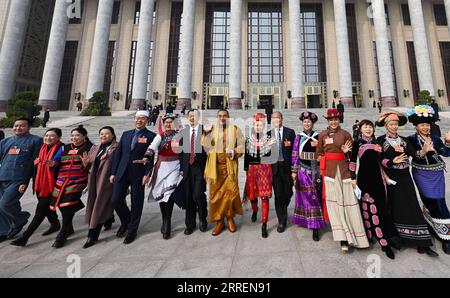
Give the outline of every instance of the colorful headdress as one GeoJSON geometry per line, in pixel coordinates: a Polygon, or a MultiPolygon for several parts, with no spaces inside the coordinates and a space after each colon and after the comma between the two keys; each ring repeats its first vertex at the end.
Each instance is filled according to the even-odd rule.
{"type": "Polygon", "coordinates": [[[397,121],[399,122],[399,126],[402,126],[406,124],[407,122],[407,117],[403,114],[395,112],[383,112],[380,117],[376,122],[376,126],[381,127],[385,126],[388,122],[393,121],[397,121]]]}
{"type": "Polygon", "coordinates": [[[430,124],[436,121],[435,116],[435,112],[433,108],[431,106],[427,105],[418,105],[413,108],[409,108],[407,111],[408,120],[415,126],[416,126],[421,123],[430,123],[430,124]]]}
{"type": "Polygon", "coordinates": [[[300,121],[303,121],[307,119],[311,120],[314,123],[318,121],[318,118],[316,114],[308,111],[304,111],[306,112],[301,113],[299,117],[300,121]]]}
{"type": "Polygon", "coordinates": [[[253,121],[254,123],[261,120],[264,120],[268,117],[265,114],[261,113],[256,113],[253,117],[253,121]]]}

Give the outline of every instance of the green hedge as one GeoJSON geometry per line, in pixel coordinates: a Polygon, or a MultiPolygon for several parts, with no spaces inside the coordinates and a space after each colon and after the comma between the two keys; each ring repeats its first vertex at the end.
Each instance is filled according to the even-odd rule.
{"type": "MultiPolygon", "coordinates": [[[[33,104],[37,104],[39,98],[37,92],[21,92],[16,94],[13,98],[9,99],[7,105],[6,117],[0,119],[0,128],[11,128],[17,118],[26,117],[28,116],[28,111],[33,104]]],[[[42,106],[36,105],[35,115],[33,127],[37,127],[41,125],[41,119],[37,117],[42,109],[42,106]]]]}
{"type": "Polygon", "coordinates": [[[88,107],[84,109],[81,113],[81,116],[111,116],[110,108],[109,108],[107,99],[106,98],[104,92],[96,92],[92,95],[94,96],[90,99],[89,98],[89,103],[88,107]],[[100,109],[103,104],[103,110],[100,109]]]}

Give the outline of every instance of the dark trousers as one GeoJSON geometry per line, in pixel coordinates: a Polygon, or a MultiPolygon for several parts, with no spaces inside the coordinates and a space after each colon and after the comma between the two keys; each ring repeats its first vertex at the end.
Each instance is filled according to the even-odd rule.
{"type": "Polygon", "coordinates": [[[201,222],[205,222],[207,219],[207,212],[206,187],[206,182],[204,178],[204,172],[196,162],[190,167],[190,171],[185,181],[186,193],[186,214],[185,223],[187,228],[192,228],[196,226],[196,217],[197,211],[201,222]]]}
{"type": "Polygon", "coordinates": [[[13,229],[25,224],[30,216],[29,212],[22,211],[20,200],[23,194],[18,191],[19,187],[24,182],[18,181],[1,181],[0,184],[0,236],[6,235],[13,229]]]}
{"type": "Polygon", "coordinates": [[[53,225],[58,223],[58,216],[56,212],[50,210],[50,202],[51,196],[47,197],[41,198],[38,197],[38,205],[37,203],[35,214],[30,224],[24,232],[23,235],[24,237],[28,238],[34,233],[44,220],[46,218],[48,219],[49,223],[53,225]]]}
{"type": "Polygon", "coordinates": [[[58,234],[57,238],[59,238],[63,237],[63,238],[67,237],[68,232],[72,230],[73,230],[73,220],[74,216],[78,210],[80,210],[79,206],[74,205],[76,206],[69,206],[60,208],[60,209],[62,216],[62,227],[59,234],[58,234]]]}
{"type": "Polygon", "coordinates": [[[292,189],[293,185],[290,171],[285,171],[283,167],[279,163],[278,170],[274,172],[273,179],[273,185],[275,197],[275,207],[278,220],[280,224],[286,225],[287,223],[288,214],[287,209],[290,203],[293,193],[292,189]]]}
{"type": "Polygon", "coordinates": [[[129,234],[136,234],[141,220],[144,201],[144,194],[145,186],[142,186],[142,177],[130,177],[132,176],[129,170],[127,171],[122,179],[114,183],[113,189],[112,202],[116,212],[120,218],[122,226],[128,226],[127,230],[129,234]],[[126,203],[127,190],[131,185],[131,211],[128,207],[126,203]]]}

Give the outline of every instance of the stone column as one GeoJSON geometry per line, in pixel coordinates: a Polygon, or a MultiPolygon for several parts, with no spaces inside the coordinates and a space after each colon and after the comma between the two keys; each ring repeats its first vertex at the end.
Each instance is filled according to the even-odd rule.
{"type": "Polygon", "coordinates": [[[241,93],[242,91],[241,81],[242,77],[241,67],[242,53],[242,0],[232,0],[230,6],[231,17],[230,30],[230,45],[231,43],[230,52],[230,64],[229,87],[229,98],[228,100],[230,109],[242,109],[241,93]]]}
{"type": "Polygon", "coordinates": [[[151,51],[151,44],[153,20],[154,5],[155,1],[153,0],[141,0],[141,6],[139,24],[139,28],[137,45],[135,67],[132,95],[131,109],[137,110],[139,108],[143,108],[147,99],[147,89],[149,70],[149,59],[151,51]]]}
{"type": "Polygon", "coordinates": [[[300,0],[289,0],[289,21],[290,43],[290,49],[291,53],[290,60],[290,76],[292,92],[292,100],[291,107],[294,109],[302,109],[306,107],[305,103],[304,92],[304,77],[303,72],[302,49],[301,29],[300,6],[300,0]]]}
{"type": "Polygon", "coordinates": [[[176,109],[180,111],[185,103],[187,110],[191,108],[192,77],[193,48],[194,38],[195,8],[196,0],[183,0],[183,10],[181,22],[179,61],[178,86],[179,92],[176,109]]]}
{"type": "Polygon", "coordinates": [[[349,42],[347,25],[346,8],[345,0],[333,0],[334,4],[335,25],[336,35],[336,44],[338,59],[340,95],[340,99],[345,107],[354,107],[352,87],[352,83],[350,59],[349,42]]]}
{"type": "Polygon", "coordinates": [[[431,66],[431,63],[428,45],[424,20],[422,8],[422,4],[421,0],[408,0],[408,3],[411,20],[411,24],[413,32],[414,44],[416,60],[417,65],[420,89],[429,91],[431,96],[435,97],[435,92],[434,88],[433,77],[431,66]]]}
{"type": "Polygon", "coordinates": [[[449,30],[450,32],[450,0],[444,0],[445,9],[446,13],[447,19],[449,30]]]}
{"type": "Polygon", "coordinates": [[[95,32],[89,73],[88,83],[86,95],[86,99],[90,99],[96,91],[103,91],[108,50],[110,30],[113,10],[114,0],[99,0],[97,15],[95,32]]]}
{"type": "Polygon", "coordinates": [[[372,5],[374,24],[376,39],[376,46],[380,87],[381,91],[380,98],[384,107],[393,107],[398,106],[395,99],[394,78],[392,72],[392,66],[390,54],[388,34],[388,29],[386,20],[386,16],[384,4],[384,0],[373,0],[372,5]]]}
{"type": "Polygon", "coordinates": [[[29,11],[30,11],[31,0],[14,0],[11,1],[2,44],[0,54],[0,111],[6,111],[7,107],[7,100],[14,96],[15,82],[21,57],[23,44],[27,27],[29,11]]]}
{"type": "Polygon", "coordinates": [[[56,0],[48,46],[47,51],[39,98],[39,103],[44,109],[48,108],[52,110],[56,110],[61,73],[64,56],[66,40],[66,36],[69,23],[68,11],[69,3],[65,0],[56,0]]]}

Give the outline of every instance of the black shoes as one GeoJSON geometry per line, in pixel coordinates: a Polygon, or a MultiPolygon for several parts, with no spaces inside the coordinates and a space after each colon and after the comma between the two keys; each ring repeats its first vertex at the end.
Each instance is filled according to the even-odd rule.
{"type": "Polygon", "coordinates": [[[98,240],[99,239],[97,239],[93,237],[88,237],[88,239],[86,243],[84,244],[83,249],[86,249],[96,244],[98,240]]]}
{"type": "Polygon", "coordinates": [[[286,228],[286,224],[279,223],[277,228],[277,232],[279,233],[283,233],[284,232],[286,228]]]}
{"type": "Polygon", "coordinates": [[[254,222],[258,221],[257,220],[257,211],[255,212],[254,210],[251,217],[251,221],[254,222]]]}
{"type": "Polygon", "coordinates": [[[186,235],[190,235],[194,232],[195,228],[196,227],[190,227],[192,228],[187,228],[184,230],[184,234],[186,235]]]}
{"type": "Polygon", "coordinates": [[[28,241],[28,238],[27,238],[22,235],[22,236],[15,240],[10,243],[10,244],[14,246],[25,247],[28,241]]]}
{"type": "Polygon", "coordinates": [[[51,224],[50,228],[46,231],[43,233],[42,232],[42,236],[46,236],[56,232],[60,230],[61,226],[59,222],[59,221],[53,224],[51,224]]]}
{"type": "Polygon", "coordinates": [[[428,256],[433,257],[438,257],[439,255],[438,253],[431,249],[431,247],[418,247],[417,250],[419,254],[424,254],[425,252],[428,256]]]}
{"type": "Polygon", "coordinates": [[[56,238],[55,242],[53,243],[52,247],[56,248],[56,249],[64,247],[67,240],[67,235],[65,233],[61,232],[60,232],[56,238]]]}
{"type": "Polygon", "coordinates": [[[346,252],[350,251],[349,250],[349,243],[346,241],[342,241],[340,242],[341,246],[341,251],[346,252]]]}
{"type": "Polygon", "coordinates": [[[200,231],[202,232],[206,232],[207,230],[208,225],[207,221],[200,221],[199,228],[200,231]]]}
{"type": "Polygon", "coordinates": [[[118,230],[116,234],[116,236],[120,238],[124,237],[127,231],[127,225],[121,225],[118,230]]]}
{"type": "Polygon", "coordinates": [[[20,234],[20,232],[27,223],[29,221],[27,221],[18,227],[11,230],[7,236],[7,239],[11,239],[15,237],[19,232],[20,234]]]}
{"type": "Polygon", "coordinates": [[[386,256],[391,259],[393,260],[395,259],[395,255],[390,246],[384,246],[386,247],[382,247],[382,251],[385,252],[386,256]]]}
{"type": "Polygon", "coordinates": [[[268,223],[263,223],[262,226],[262,236],[263,238],[267,238],[268,237],[267,224],[268,223]]]}
{"type": "Polygon", "coordinates": [[[319,230],[317,229],[313,229],[313,235],[312,237],[313,241],[317,241],[316,242],[320,240],[319,237],[319,230]]]}
{"type": "Polygon", "coordinates": [[[134,242],[134,241],[136,238],[136,234],[127,234],[127,235],[124,240],[123,243],[125,244],[129,244],[133,242],[134,242]]]}
{"type": "Polygon", "coordinates": [[[108,231],[109,230],[112,228],[112,224],[115,222],[115,218],[113,217],[111,218],[104,223],[104,231],[108,231]]]}
{"type": "Polygon", "coordinates": [[[450,241],[448,240],[444,240],[442,244],[442,248],[445,254],[450,254],[450,241]]]}

